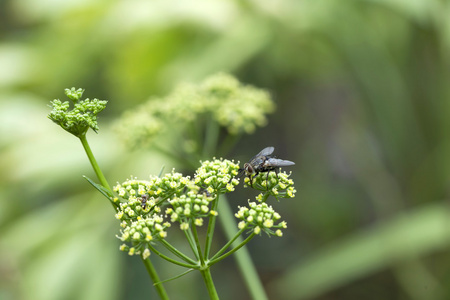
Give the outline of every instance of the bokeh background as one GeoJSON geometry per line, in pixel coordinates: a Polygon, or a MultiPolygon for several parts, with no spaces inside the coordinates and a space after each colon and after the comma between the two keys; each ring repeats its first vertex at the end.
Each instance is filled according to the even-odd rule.
{"type": "MultiPolygon", "coordinates": [[[[9,0],[0,3],[0,299],[157,299],[141,261],[118,251],[117,226],[109,204],[81,176],[95,177],[78,140],[61,130],[47,119],[49,101],[58,98],[64,100],[63,89],[71,86],[86,88],[85,96],[110,100],[107,109],[101,114],[99,135],[91,133],[88,137],[98,160],[111,184],[124,180],[131,174],[142,178],[158,173],[163,164],[170,170],[176,163],[149,149],[126,151],[112,130],[112,124],[123,112],[154,96],[165,96],[181,81],[199,82],[209,75],[223,71],[231,73],[243,82],[269,90],[278,108],[270,115],[268,125],[241,139],[227,157],[245,161],[266,146],[275,145],[279,157],[297,162],[292,174],[298,192],[296,198],[272,204],[289,224],[283,239],[262,237],[251,240],[249,248],[270,299],[450,299],[450,214],[449,210],[450,148],[450,2],[443,0],[390,0],[164,1],[104,1],[9,0]]],[[[213,277],[223,299],[249,299],[233,258],[213,267],[213,277]]],[[[199,274],[192,273],[165,285],[172,299],[206,299],[204,286],[199,274]]],[[[156,259],[155,263],[163,279],[176,276],[180,270],[156,259]]],[[[244,201],[254,196],[248,189],[239,192],[244,201]]]]}

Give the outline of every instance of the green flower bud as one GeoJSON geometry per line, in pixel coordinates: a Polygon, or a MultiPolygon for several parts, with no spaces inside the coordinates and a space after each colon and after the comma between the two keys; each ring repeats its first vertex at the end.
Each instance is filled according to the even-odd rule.
{"type": "Polygon", "coordinates": [[[73,107],[71,111],[69,102],[63,102],[58,99],[51,101],[52,110],[48,116],[50,120],[59,125],[65,130],[78,137],[84,136],[89,128],[93,129],[96,133],[98,131],[97,114],[103,110],[106,107],[107,101],[95,99],[91,100],[90,99],[80,100],[84,90],[72,88],[73,89],[66,89],[65,92],[66,96],[73,102],[73,107]]]}

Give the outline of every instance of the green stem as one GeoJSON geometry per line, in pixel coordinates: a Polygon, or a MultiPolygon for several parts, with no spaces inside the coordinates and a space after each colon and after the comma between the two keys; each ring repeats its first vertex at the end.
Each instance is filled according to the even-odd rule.
{"type": "Polygon", "coordinates": [[[222,141],[217,151],[217,155],[219,155],[225,157],[227,156],[231,149],[233,149],[237,142],[238,141],[239,141],[242,135],[243,134],[232,134],[228,133],[222,141]]]}
{"type": "Polygon", "coordinates": [[[210,298],[210,299],[215,300],[219,300],[219,297],[215,288],[210,271],[210,268],[208,267],[205,269],[201,270],[201,273],[207,288],[210,298]]]}
{"type": "MultiPolygon", "coordinates": [[[[209,221],[207,231],[205,246],[205,258],[208,258],[209,256],[212,244],[212,241],[214,233],[215,225],[217,217],[218,216],[212,215],[209,217],[209,221]]],[[[217,195],[217,196],[213,201],[210,209],[217,212],[218,203],[219,199],[219,195],[217,195]]]]}
{"type": "Polygon", "coordinates": [[[89,145],[87,140],[86,135],[83,135],[79,137],[82,144],[84,148],[90,162],[102,186],[109,190],[112,195],[112,190],[102,172],[95,158],[89,145]]]}
{"type": "Polygon", "coordinates": [[[158,145],[153,145],[152,147],[159,152],[169,158],[173,160],[182,166],[189,168],[194,168],[194,170],[197,166],[197,164],[196,164],[190,160],[188,160],[175,152],[175,151],[168,150],[158,145]]]}
{"type": "Polygon", "coordinates": [[[190,258],[188,256],[181,252],[164,239],[161,239],[160,242],[171,252],[178,257],[182,259],[188,263],[195,265],[197,264],[197,262],[190,258]]]}
{"type": "MultiPolygon", "coordinates": [[[[238,266],[246,284],[249,291],[253,299],[258,300],[267,300],[268,298],[263,287],[249,253],[246,247],[242,247],[240,251],[236,252],[235,258],[236,258],[238,266]]],[[[221,218],[219,218],[226,235],[231,240],[235,234],[235,226],[234,217],[232,212],[226,199],[222,199],[219,204],[219,209],[221,213],[221,218]]],[[[239,238],[232,244],[238,246],[242,243],[242,238],[239,238]]]]}
{"type": "Polygon", "coordinates": [[[234,248],[225,254],[210,261],[209,264],[211,266],[216,263],[222,260],[230,255],[234,253],[250,241],[250,240],[257,234],[253,233],[251,235],[247,237],[247,238],[234,248]]]}
{"type": "Polygon", "coordinates": [[[200,267],[196,264],[190,264],[181,262],[173,259],[163,254],[154,248],[153,246],[149,245],[150,250],[162,258],[174,264],[188,268],[197,269],[200,267]]]}
{"type": "Polygon", "coordinates": [[[204,145],[203,143],[202,157],[209,157],[214,153],[218,143],[217,144],[219,133],[220,127],[216,120],[211,116],[210,116],[206,130],[204,145]]]}
{"type": "MultiPolygon", "coordinates": [[[[112,195],[113,193],[111,188],[108,183],[97,162],[90,147],[85,134],[79,137],[82,144],[84,148],[90,162],[94,170],[101,185],[108,190],[112,195]]],[[[151,278],[154,283],[159,283],[160,280],[157,274],[156,270],[150,260],[151,259],[145,259],[145,260],[141,258],[151,278]]],[[[162,284],[155,284],[155,287],[161,299],[165,300],[169,299],[167,294],[162,284]]],[[[112,201],[111,203],[116,211],[116,207],[112,201]]]]}
{"type": "Polygon", "coordinates": [[[262,197],[261,202],[265,203],[270,195],[270,193],[266,192],[265,192],[262,197]]]}
{"type": "Polygon", "coordinates": [[[188,230],[184,230],[185,235],[188,242],[194,255],[197,259],[198,260],[200,260],[200,257],[198,252],[197,249],[192,232],[192,230],[190,227],[188,230]]]}
{"type": "Polygon", "coordinates": [[[162,300],[168,300],[169,298],[166,292],[164,287],[160,282],[159,276],[158,276],[154,267],[150,260],[151,259],[144,259],[141,257],[142,260],[152,280],[155,284],[155,287],[158,294],[162,300]]]}
{"type": "Polygon", "coordinates": [[[244,228],[240,230],[235,234],[234,238],[230,239],[213,257],[211,257],[210,261],[214,260],[218,257],[230,247],[235,240],[239,238],[242,233],[243,233],[246,228],[244,228]]]}
{"type": "Polygon", "coordinates": [[[205,264],[205,257],[202,253],[200,245],[200,241],[199,240],[197,231],[196,226],[192,220],[190,225],[192,229],[192,231],[197,249],[197,251],[199,255],[200,261],[200,263],[203,267],[205,264]]]}

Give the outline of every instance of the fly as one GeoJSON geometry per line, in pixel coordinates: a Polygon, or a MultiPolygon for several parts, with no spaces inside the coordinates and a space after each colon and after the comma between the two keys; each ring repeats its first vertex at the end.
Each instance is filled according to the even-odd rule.
{"type": "Polygon", "coordinates": [[[149,198],[149,195],[147,194],[145,194],[141,196],[141,203],[142,209],[144,209],[145,210],[147,206],[147,202],[149,198]]]}
{"type": "Polygon", "coordinates": [[[248,162],[244,164],[244,168],[240,170],[241,174],[245,173],[247,177],[248,177],[250,181],[250,185],[252,186],[252,178],[260,173],[273,171],[277,172],[277,168],[295,165],[295,163],[288,160],[284,160],[276,158],[272,155],[274,151],[274,147],[266,147],[259,153],[255,156],[248,162]]]}

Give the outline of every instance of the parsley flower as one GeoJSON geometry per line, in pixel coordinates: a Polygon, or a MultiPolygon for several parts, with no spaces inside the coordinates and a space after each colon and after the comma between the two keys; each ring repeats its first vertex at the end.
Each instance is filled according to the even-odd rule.
{"type": "Polygon", "coordinates": [[[262,231],[270,235],[282,236],[281,228],[287,228],[286,222],[282,221],[280,222],[281,217],[278,213],[273,210],[272,206],[270,206],[266,203],[258,203],[249,201],[249,207],[243,207],[239,206],[239,209],[235,216],[238,219],[242,221],[238,223],[238,228],[241,229],[246,228],[253,229],[254,233],[258,234],[262,231]]]}
{"type": "Polygon", "coordinates": [[[63,102],[58,99],[51,101],[51,106],[53,109],[48,116],[50,120],[59,125],[65,130],[78,137],[81,137],[86,134],[87,130],[91,127],[96,133],[99,129],[97,121],[97,114],[103,110],[106,107],[107,101],[95,99],[91,100],[90,99],[80,100],[84,91],[83,89],[78,89],[72,88],[70,89],[65,89],[65,94],[73,102],[73,108],[71,109],[68,101],[63,102]]]}

